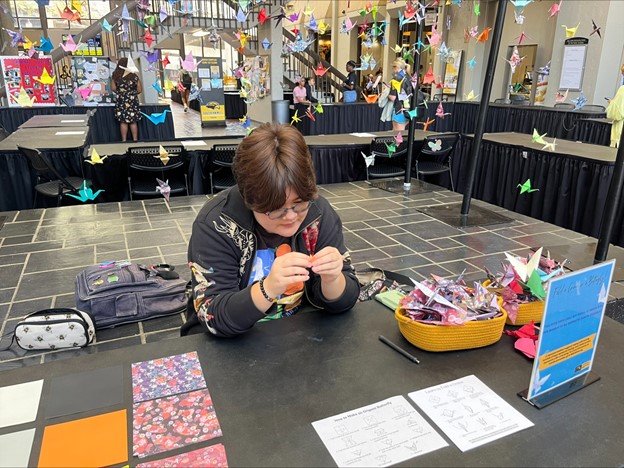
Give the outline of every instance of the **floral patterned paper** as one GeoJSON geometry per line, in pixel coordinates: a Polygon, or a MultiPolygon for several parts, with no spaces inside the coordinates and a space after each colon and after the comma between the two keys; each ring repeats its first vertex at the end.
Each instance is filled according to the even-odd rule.
{"type": "Polygon", "coordinates": [[[133,400],[135,403],[147,400],[200,389],[207,387],[196,351],[184,354],[176,355],[144,362],[132,363],[133,400]]]}
{"type": "Polygon", "coordinates": [[[207,447],[201,449],[155,461],[138,464],[136,468],[172,468],[176,467],[193,468],[226,468],[228,467],[225,449],[221,443],[216,445],[207,447]]]}
{"type": "Polygon", "coordinates": [[[140,457],[144,457],[211,439],[223,435],[208,390],[204,389],[185,394],[137,403],[133,405],[133,455],[140,457]]]}

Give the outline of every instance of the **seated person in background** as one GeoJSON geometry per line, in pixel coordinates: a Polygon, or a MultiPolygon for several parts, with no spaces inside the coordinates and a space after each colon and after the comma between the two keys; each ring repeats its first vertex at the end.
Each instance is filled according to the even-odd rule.
{"type": "Polygon", "coordinates": [[[307,77],[305,86],[306,92],[306,99],[311,103],[318,103],[318,99],[314,97],[313,93],[313,89],[315,85],[315,81],[314,77],[307,77]]]}
{"type": "Polygon", "coordinates": [[[306,77],[300,77],[297,85],[293,90],[293,101],[298,117],[305,116],[307,110],[311,104],[307,98],[306,77]]]}
{"type": "Polygon", "coordinates": [[[189,304],[188,319],[181,331],[182,335],[203,331],[226,337],[242,334],[250,329],[260,320],[270,320],[294,314],[304,301],[330,313],[341,313],[351,309],[358,299],[359,285],[344,244],[341,221],[328,202],[318,194],[310,153],[300,132],[289,125],[266,123],[244,138],[237,149],[233,171],[238,185],[220,193],[206,203],[194,222],[188,252],[189,263],[192,273],[192,300],[189,304]]]}

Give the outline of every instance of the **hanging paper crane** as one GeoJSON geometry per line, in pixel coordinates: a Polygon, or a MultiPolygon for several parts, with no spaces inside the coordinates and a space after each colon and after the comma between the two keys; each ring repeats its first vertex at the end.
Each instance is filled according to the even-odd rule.
{"type": "Polygon", "coordinates": [[[328,68],[325,68],[322,63],[323,62],[319,62],[317,67],[314,71],[314,73],[315,75],[320,77],[324,75],[328,70],[328,68]]]}
{"type": "Polygon", "coordinates": [[[517,67],[522,61],[525,57],[520,57],[519,52],[517,46],[514,46],[512,54],[509,60],[505,60],[509,63],[511,70],[511,72],[514,73],[517,67]]]}

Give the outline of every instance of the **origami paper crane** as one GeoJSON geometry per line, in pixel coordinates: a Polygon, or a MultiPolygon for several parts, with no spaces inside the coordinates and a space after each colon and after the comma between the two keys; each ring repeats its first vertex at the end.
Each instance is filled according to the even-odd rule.
{"type": "Polygon", "coordinates": [[[192,51],[190,51],[186,56],[184,60],[181,60],[182,68],[190,72],[195,71],[197,68],[197,63],[195,59],[193,57],[192,51]]]}
{"type": "Polygon", "coordinates": [[[268,50],[271,46],[272,44],[273,43],[269,41],[268,38],[265,38],[261,43],[262,46],[264,50],[268,50]]]}
{"type": "Polygon", "coordinates": [[[375,156],[376,155],[372,154],[368,156],[361,152],[362,155],[365,161],[366,166],[367,168],[373,165],[374,165],[375,160],[375,156]]]}
{"type": "Polygon", "coordinates": [[[94,200],[100,193],[105,191],[101,189],[94,193],[92,189],[86,185],[87,183],[85,179],[81,187],[78,191],[78,195],[76,195],[69,193],[66,195],[76,199],[82,202],[85,202],[89,200],[94,200]]]}
{"type": "Polygon", "coordinates": [[[485,29],[476,37],[477,42],[479,42],[483,43],[487,41],[489,37],[489,33],[492,29],[493,28],[489,27],[485,29]]]}
{"type": "Polygon", "coordinates": [[[429,125],[430,125],[435,122],[435,119],[429,119],[427,118],[425,122],[417,122],[417,124],[423,125],[423,131],[427,131],[429,125]]]}
{"type": "Polygon", "coordinates": [[[44,68],[42,73],[40,77],[38,78],[35,77],[34,80],[46,85],[54,84],[56,76],[52,77],[48,72],[47,68],[44,68]]]}
{"type": "Polygon", "coordinates": [[[323,33],[324,35],[326,31],[329,26],[330,25],[326,24],[322,19],[318,24],[317,28],[317,32],[322,35],[323,33]]]}
{"type": "Polygon", "coordinates": [[[512,54],[509,60],[505,61],[509,63],[511,70],[511,72],[514,73],[517,67],[522,61],[525,57],[520,57],[519,54],[517,46],[514,46],[512,54]]]}
{"type": "Polygon", "coordinates": [[[437,31],[434,23],[431,30],[431,34],[428,38],[429,42],[432,46],[438,45],[440,42],[442,38],[440,34],[437,31]]]}
{"type": "Polygon", "coordinates": [[[153,88],[160,94],[164,94],[164,90],[162,88],[158,80],[156,79],[152,85],[153,88]]]}
{"type": "Polygon", "coordinates": [[[417,117],[418,111],[417,109],[407,110],[404,109],[407,113],[410,120],[412,120],[417,117]]]}
{"type": "Polygon", "coordinates": [[[319,113],[323,113],[324,111],[322,104],[319,102],[315,108],[316,112],[319,113]]]}
{"type": "Polygon", "coordinates": [[[586,97],[584,96],[582,92],[581,93],[576,99],[571,99],[571,100],[575,105],[574,109],[572,110],[578,110],[582,108],[586,105],[587,101],[586,97]]]}
{"type": "Polygon", "coordinates": [[[395,142],[390,143],[392,144],[384,143],[387,149],[388,156],[390,159],[397,150],[397,147],[395,142]]]}
{"type": "Polygon", "coordinates": [[[277,15],[273,15],[272,18],[277,20],[275,24],[275,28],[277,28],[280,24],[282,20],[282,19],[286,18],[284,7],[281,7],[282,11],[278,14],[277,15]]]}
{"type": "Polygon", "coordinates": [[[467,65],[468,65],[470,70],[473,70],[475,68],[476,64],[476,57],[473,57],[471,60],[467,61],[467,65]]]}
{"type": "Polygon", "coordinates": [[[32,41],[26,36],[24,36],[24,40],[22,45],[24,49],[25,50],[29,50],[35,47],[32,41]]]}
{"type": "Polygon", "coordinates": [[[325,68],[322,63],[323,62],[319,62],[316,68],[315,70],[314,68],[314,73],[315,75],[320,77],[324,75],[328,70],[328,68],[325,68]]]}
{"type": "MultiPolygon", "coordinates": [[[[538,338],[533,320],[528,324],[524,325],[517,330],[514,331],[504,330],[503,333],[518,338],[514,344],[514,348],[521,352],[530,358],[534,358],[537,352],[536,345],[538,338]]],[[[515,316],[512,322],[515,323],[515,316]]]]}
{"type": "Polygon", "coordinates": [[[566,38],[570,38],[575,37],[577,30],[580,25],[580,23],[578,23],[577,26],[573,27],[567,27],[566,25],[562,25],[563,28],[564,26],[566,33],[566,38]]]}
{"type": "Polygon", "coordinates": [[[518,24],[524,24],[525,16],[514,11],[515,23],[518,24]]]}
{"type": "Polygon", "coordinates": [[[309,22],[306,26],[311,30],[313,31],[317,31],[318,29],[318,24],[314,16],[315,15],[311,15],[309,22]]]}
{"type": "Polygon", "coordinates": [[[169,15],[163,3],[161,6],[161,8],[159,14],[159,19],[160,23],[163,23],[169,16],[169,15]]]}
{"type": "Polygon", "coordinates": [[[149,52],[141,52],[141,54],[147,61],[150,65],[155,63],[159,60],[160,56],[160,50],[158,49],[153,50],[155,51],[149,52]]]}
{"type": "Polygon", "coordinates": [[[514,5],[515,9],[518,13],[521,13],[528,4],[532,3],[533,0],[510,0],[513,5],[514,5]]]}
{"type": "Polygon", "coordinates": [[[478,95],[475,95],[473,90],[472,90],[467,94],[469,95],[464,94],[464,97],[466,101],[475,101],[478,97],[478,95]]]}
{"type": "Polygon", "coordinates": [[[108,32],[112,32],[113,26],[109,23],[107,19],[103,19],[101,24],[102,30],[104,30],[108,32]]]}
{"type": "Polygon", "coordinates": [[[443,102],[440,102],[437,107],[436,112],[436,116],[442,119],[444,119],[446,115],[451,115],[451,113],[445,113],[444,110],[442,103],[443,102]]]}
{"type": "Polygon", "coordinates": [[[124,70],[124,72],[123,76],[127,76],[129,74],[133,74],[131,73],[138,74],[139,70],[136,65],[132,57],[133,56],[128,56],[127,66],[121,66],[120,64],[120,68],[124,70]]]}
{"type": "Polygon", "coordinates": [[[306,111],[306,116],[312,120],[312,121],[316,121],[316,120],[311,110],[311,108],[307,108],[306,111]]]}
{"type": "Polygon", "coordinates": [[[164,58],[162,60],[163,68],[167,67],[170,63],[168,56],[164,56],[164,58]]]}
{"type": "Polygon", "coordinates": [[[555,152],[556,143],[556,139],[555,137],[551,143],[546,142],[544,146],[543,145],[542,150],[548,150],[552,152],[555,152]]]}
{"type": "Polygon", "coordinates": [[[298,110],[295,110],[295,113],[292,118],[290,125],[292,126],[293,123],[297,122],[301,122],[301,118],[298,117],[298,110]]]}
{"type": "Polygon", "coordinates": [[[555,100],[558,104],[559,103],[565,102],[565,101],[567,98],[569,90],[567,88],[566,91],[562,93],[563,92],[557,91],[555,98],[555,100]]]}
{"type": "Polygon", "coordinates": [[[159,145],[159,155],[153,157],[160,159],[163,164],[163,165],[167,165],[171,157],[167,150],[161,145],[159,145]]]}
{"type": "Polygon", "coordinates": [[[33,95],[32,99],[28,93],[27,93],[23,87],[21,87],[17,98],[13,95],[11,93],[11,96],[16,102],[20,107],[32,107],[35,101],[35,97],[33,95]]]}
{"type": "Polygon", "coordinates": [[[548,134],[546,133],[545,133],[542,135],[540,135],[538,131],[534,128],[532,136],[532,143],[535,143],[546,144],[546,142],[543,138],[548,134]]]}
{"type": "Polygon", "coordinates": [[[474,38],[475,37],[478,35],[478,26],[475,26],[470,28],[469,33],[470,37],[474,38]]]}
{"type": "Polygon", "coordinates": [[[303,14],[305,16],[311,16],[314,10],[315,9],[310,8],[309,3],[306,3],[306,6],[304,7],[303,14]]]}
{"type": "Polygon", "coordinates": [[[28,50],[28,55],[30,58],[37,59],[39,58],[39,51],[38,51],[34,48],[32,48],[28,50]]]}
{"type": "Polygon", "coordinates": [[[598,27],[592,18],[592,26],[593,30],[590,34],[590,36],[594,34],[598,34],[599,37],[602,38],[601,35],[601,27],[598,27]]]}
{"type": "Polygon", "coordinates": [[[391,49],[398,54],[402,52],[403,48],[404,47],[397,44],[391,49]]]}
{"type": "Polygon", "coordinates": [[[549,9],[549,14],[550,12],[549,18],[551,18],[556,15],[560,12],[562,0],[558,3],[554,3],[549,9]]]}
{"type": "Polygon", "coordinates": [[[244,48],[247,43],[249,36],[245,34],[242,30],[240,30],[234,34],[236,38],[240,41],[241,48],[244,48]]]}
{"type": "Polygon", "coordinates": [[[248,13],[247,14],[243,12],[243,10],[239,7],[238,12],[237,10],[236,18],[238,22],[243,23],[247,21],[248,13]]]}
{"type": "Polygon", "coordinates": [[[475,16],[479,16],[480,14],[480,3],[474,3],[473,5],[473,9],[475,16]]]}
{"type": "Polygon", "coordinates": [[[251,126],[251,121],[247,114],[243,116],[244,117],[239,119],[239,120],[242,124],[242,127],[246,129],[250,128],[251,126]]]}
{"type": "Polygon", "coordinates": [[[150,48],[151,48],[154,41],[154,39],[149,29],[145,32],[144,39],[144,40],[149,49],[150,48]]]}
{"type": "Polygon", "coordinates": [[[62,43],[59,44],[65,52],[69,52],[71,53],[76,51],[77,50],[77,46],[74,40],[72,35],[70,34],[64,44],[62,43]]]}
{"type": "Polygon", "coordinates": [[[49,38],[46,38],[42,36],[40,36],[41,42],[40,40],[40,45],[35,49],[37,50],[47,54],[51,52],[54,48],[49,38]]]}
{"type": "Polygon", "coordinates": [[[86,162],[92,165],[101,164],[103,164],[103,161],[109,156],[105,155],[104,157],[100,157],[100,156],[95,148],[96,147],[92,147],[91,155],[90,159],[85,159],[86,162]]]}
{"type": "Polygon", "coordinates": [[[81,14],[82,14],[82,0],[71,0],[71,8],[72,8],[81,14]]]}
{"type": "Polygon", "coordinates": [[[263,6],[260,11],[259,10],[257,18],[258,20],[260,25],[262,25],[271,17],[267,15],[265,6],[264,8],[263,6]]]}
{"type": "Polygon", "coordinates": [[[354,23],[348,18],[347,18],[343,20],[343,21],[339,32],[345,34],[349,34],[353,28],[358,24],[356,23],[358,22],[354,23]]]}
{"type": "Polygon", "coordinates": [[[61,11],[57,6],[57,10],[59,11],[59,16],[64,19],[71,22],[72,21],[76,21],[81,24],[81,19],[80,12],[76,11],[75,12],[71,10],[68,6],[64,6],[66,7],[61,11]]]}
{"type": "Polygon", "coordinates": [[[22,29],[20,28],[19,32],[17,31],[13,31],[9,29],[5,28],[3,28],[11,38],[11,46],[16,48],[18,44],[23,44],[25,41],[24,37],[22,33],[22,29]]]}
{"type": "Polygon", "coordinates": [[[515,37],[516,40],[518,40],[518,45],[521,45],[524,39],[528,37],[523,30],[520,35],[515,37]]]}
{"type": "Polygon", "coordinates": [[[423,78],[423,84],[430,84],[435,82],[435,77],[433,71],[432,66],[430,65],[424,77],[423,78]]]}
{"type": "MultiPolygon", "coordinates": [[[[527,179],[523,184],[519,184],[516,186],[521,188],[520,194],[529,193],[531,193],[535,191],[539,191],[539,189],[532,189],[531,187],[531,183],[530,179],[527,179]]],[[[519,271],[518,273],[523,281],[526,281],[526,276],[523,277],[519,271]]],[[[512,263],[510,259],[510,263],[514,266],[515,269],[515,263],[512,263]]],[[[507,254],[505,255],[508,255],[508,259],[512,258],[507,254]]]]}
{"type": "Polygon", "coordinates": [[[169,185],[168,180],[164,181],[164,182],[161,180],[157,178],[156,179],[158,186],[156,187],[156,191],[162,194],[167,201],[169,201],[171,191],[171,187],[169,185]]]}
{"type": "Polygon", "coordinates": [[[168,108],[161,113],[153,113],[149,115],[142,112],[140,113],[142,114],[150,120],[154,125],[158,125],[164,123],[165,121],[167,112],[171,112],[168,108]]]}
{"type": "Polygon", "coordinates": [[[93,87],[89,86],[84,88],[79,88],[78,91],[81,96],[83,100],[88,100],[92,93],[92,88],[93,87]]]}
{"type": "Polygon", "coordinates": [[[404,142],[403,138],[402,133],[399,131],[395,137],[394,136],[396,144],[399,145],[404,142]]]}
{"type": "Polygon", "coordinates": [[[300,13],[298,12],[294,13],[293,13],[287,16],[287,18],[290,22],[294,22],[293,23],[298,21],[300,17],[300,13]]]}

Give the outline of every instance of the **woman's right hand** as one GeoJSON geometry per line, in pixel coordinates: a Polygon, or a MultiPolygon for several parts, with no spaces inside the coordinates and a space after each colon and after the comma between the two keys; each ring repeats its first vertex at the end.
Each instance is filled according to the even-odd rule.
{"type": "Polygon", "coordinates": [[[286,254],[276,257],[269,274],[264,281],[264,287],[268,295],[273,298],[280,296],[287,290],[289,286],[295,283],[306,282],[309,278],[309,272],[308,270],[311,266],[310,256],[297,252],[291,252],[286,254]]]}

